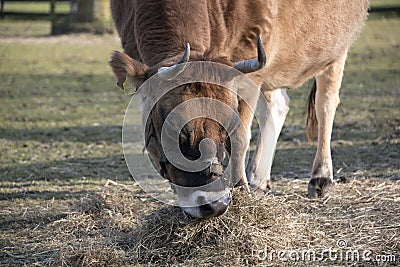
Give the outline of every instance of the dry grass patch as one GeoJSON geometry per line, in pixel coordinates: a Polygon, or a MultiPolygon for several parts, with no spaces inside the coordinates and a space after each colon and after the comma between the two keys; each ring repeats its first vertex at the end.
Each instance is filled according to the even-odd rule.
{"type": "MultiPolygon", "coordinates": [[[[331,197],[319,200],[309,200],[303,197],[307,184],[306,180],[281,179],[275,183],[276,195],[250,196],[235,189],[232,206],[224,216],[218,218],[202,220],[188,218],[179,208],[164,206],[154,201],[143,198],[144,194],[136,185],[111,184],[98,193],[88,195],[75,204],[67,216],[49,223],[31,233],[32,242],[24,243],[18,241],[5,247],[3,263],[16,264],[22,259],[32,259],[31,263],[36,265],[95,266],[145,265],[149,264],[162,265],[207,266],[221,265],[225,266],[278,264],[301,265],[308,264],[327,265],[340,265],[357,264],[356,260],[346,258],[322,262],[307,258],[297,261],[282,262],[276,254],[278,250],[296,251],[301,258],[302,251],[309,250],[315,251],[317,259],[322,252],[329,249],[344,252],[356,250],[360,252],[360,261],[362,251],[369,249],[371,258],[378,254],[393,255],[397,256],[397,262],[388,262],[384,265],[399,265],[400,238],[399,234],[400,224],[397,216],[400,212],[400,181],[373,179],[360,179],[338,183],[331,197]],[[338,240],[344,240],[347,245],[340,250],[337,245],[338,240]]],[[[368,262],[368,264],[383,265],[376,262],[368,262]]]]}

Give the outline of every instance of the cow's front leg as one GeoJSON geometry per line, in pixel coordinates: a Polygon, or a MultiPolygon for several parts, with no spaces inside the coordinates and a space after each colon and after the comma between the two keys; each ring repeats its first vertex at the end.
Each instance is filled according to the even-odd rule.
{"type": "Polygon", "coordinates": [[[248,186],[248,182],[245,171],[246,167],[246,154],[249,148],[250,141],[251,137],[251,126],[252,120],[254,116],[254,111],[257,103],[258,95],[252,95],[250,96],[246,96],[245,95],[246,99],[241,99],[238,104],[238,110],[241,122],[239,126],[235,130],[230,137],[230,148],[228,149],[230,154],[230,174],[235,181],[237,181],[237,185],[243,185],[247,191],[250,191],[248,186]]]}
{"type": "Polygon", "coordinates": [[[331,149],[330,145],[332,129],[336,108],[340,101],[339,98],[339,91],[342,79],[344,66],[347,54],[347,52],[342,58],[333,63],[324,71],[320,75],[316,76],[315,111],[318,127],[318,145],[312,169],[311,179],[308,186],[308,198],[322,197],[326,195],[333,185],[333,169],[331,155],[331,149]]]}
{"type": "MultiPolygon", "coordinates": [[[[269,107],[263,106],[261,101],[259,105],[260,113],[258,118],[260,129],[258,136],[257,145],[252,159],[247,172],[247,176],[252,190],[264,190],[271,189],[272,186],[270,178],[270,173],[275,150],[277,141],[285,120],[289,107],[289,103],[290,101],[285,89],[279,89],[272,91],[267,91],[263,92],[269,107]]],[[[259,99],[263,102],[263,98],[259,99]]]]}

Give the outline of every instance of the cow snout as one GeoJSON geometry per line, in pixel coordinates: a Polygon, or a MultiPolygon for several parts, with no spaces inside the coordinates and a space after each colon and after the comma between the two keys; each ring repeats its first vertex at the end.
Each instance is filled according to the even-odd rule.
{"type": "MultiPolygon", "coordinates": [[[[227,210],[231,201],[231,197],[229,192],[221,198],[217,200],[210,203],[203,204],[199,206],[200,214],[201,214],[203,218],[210,217],[217,217],[223,215],[227,210]]],[[[200,204],[205,202],[205,198],[203,196],[199,196],[198,199],[198,203],[200,204]]]]}

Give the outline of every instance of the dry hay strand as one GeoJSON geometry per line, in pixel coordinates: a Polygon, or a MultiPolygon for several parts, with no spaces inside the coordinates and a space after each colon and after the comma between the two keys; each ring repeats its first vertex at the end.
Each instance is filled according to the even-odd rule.
{"type": "Polygon", "coordinates": [[[271,196],[265,196],[261,198],[249,197],[246,193],[235,190],[233,196],[233,202],[227,213],[220,217],[202,220],[187,218],[178,208],[168,207],[155,211],[144,218],[140,226],[134,233],[134,248],[129,252],[134,255],[136,263],[171,264],[183,263],[187,265],[208,265],[213,266],[217,264],[244,265],[256,265],[258,260],[254,255],[258,249],[263,249],[266,244],[269,248],[280,249],[299,245],[297,236],[304,234],[307,223],[307,218],[298,212],[296,205],[282,205],[283,198],[278,198],[271,196]]]}
{"type": "MultiPolygon", "coordinates": [[[[395,266],[399,264],[400,238],[399,234],[400,224],[397,216],[400,212],[400,181],[376,179],[353,179],[346,183],[337,183],[331,196],[325,199],[310,200],[305,197],[308,180],[281,179],[275,182],[274,195],[252,196],[237,190],[233,191],[233,202],[227,213],[220,217],[202,220],[187,217],[179,208],[166,206],[146,198],[144,193],[137,187],[131,188],[111,186],[98,193],[89,195],[78,202],[66,217],[48,224],[36,239],[42,239],[41,251],[51,251],[41,260],[42,265],[87,266],[155,265],[210,266],[223,266],[288,265],[292,266],[317,265],[341,265],[357,264],[353,261],[316,261],[305,260],[282,262],[276,255],[272,258],[260,259],[260,251],[294,250],[299,252],[310,249],[319,253],[326,249],[338,249],[337,240],[346,240],[346,247],[342,249],[372,250],[372,255],[383,254],[397,255],[397,261],[383,264],[395,266]]],[[[366,262],[370,265],[383,265],[376,262],[366,262]]]]}
{"type": "Polygon", "coordinates": [[[101,239],[85,238],[74,243],[70,243],[67,247],[62,247],[59,253],[60,261],[62,266],[121,266],[124,262],[125,254],[124,250],[120,249],[116,246],[103,238],[101,239]]]}
{"type": "Polygon", "coordinates": [[[80,199],[72,209],[73,211],[65,218],[54,222],[48,226],[48,229],[54,236],[51,246],[58,252],[55,256],[54,262],[58,265],[67,266],[120,266],[125,263],[126,259],[125,252],[128,248],[130,233],[136,225],[136,221],[137,211],[143,208],[143,206],[138,199],[137,195],[142,195],[136,185],[133,190],[127,187],[119,188],[110,188],[106,187],[102,192],[90,194],[80,199]]]}
{"type": "MultiPolygon", "coordinates": [[[[276,256],[268,259],[260,259],[260,251],[294,250],[300,253],[305,250],[311,249],[317,253],[321,253],[327,249],[348,251],[353,250],[370,250],[373,255],[380,254],[397,255],[400,250],[399,224],[398,217],[392,215],[400,213],[400,181],[373,179],[365,179],[351,180],[346,183],[338,183],[331,195],[326,199],[310,200],[304,197],[308,181],[283,179],[274,185],[285,189],[283,195],[276,191],[276,195],[250,196],[235,189],[232,205],[227,213],[221,217],[203,220],[194,220],[186,217],[178,208],[166,207],[154,211],[139,220],[138,226],[132,233],[132,248],[127,253],[127,257],[136,264],[199,265],[205,266],[222,265],[226,266],[239,265],[282,264],[276,256]],[[340,249],[337,244],[340,239],[346,241],[346,247],[340,249]]],[[[344,259],[344,262],[331,261],[328,265],[354,263],[357,259],[344,259]]],[[[291,262],[290,265],[305,265],[306,260],[291,262]]]]}

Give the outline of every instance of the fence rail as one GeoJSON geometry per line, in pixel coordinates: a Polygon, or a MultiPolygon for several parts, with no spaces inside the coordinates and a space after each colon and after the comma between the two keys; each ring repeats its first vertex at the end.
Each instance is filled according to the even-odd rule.
{"type": "Polygon", "coordinates": [[[73,10],[76,10],[76,0],[1,0],[0,15],[1,18],[4,18],[6,15],[13,16],[27,17],[27,16],[43,18],[48,18],[52,19],[56,16],[66,16],[70,15],[73,10]],[[45,3],[45,2],[49,3],[50,8],[49,12],[36,12],[28,11],[24,12],[20,11],[7,11],[6,8],[5,2],[38,2],[45,3]],[[56,12],[55,8],[57,2],[67,2],[71,3],[71,11],[69,12],[56,12]]]}
{"type": "MultiPolygon", "coordinates": [[[[77,0],[0,0],[1,2],[0,14],[0,18],[4,18],[5,15],[26,17],[28,16],[47,18],[53,18],[56,16],[67,16],[77,11],[77,0]],[[15,11],[7,11],[5,7],[5,2],[42,2],[40,3],[48,2],[50,6],[50,12],[33,12],[25,11],[27,12],[15,11]],[[56,12],[55,7],[57,2],[71,2],[71,12],[56,12]]],[[[376,7],[371,7],[369,11],[371,13],[396,13],[400,14],[400,6],[378,6],[376,7]]]]}
{"type": "Polygon", "coordinates": [[[382,7],[372,7],[370,11],[370,13],[396,13],[400,14],[400,7],[398,6],[386,6],[382,7]]]}

